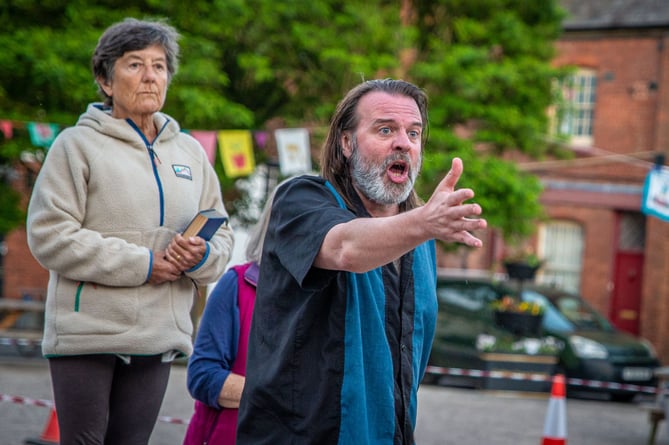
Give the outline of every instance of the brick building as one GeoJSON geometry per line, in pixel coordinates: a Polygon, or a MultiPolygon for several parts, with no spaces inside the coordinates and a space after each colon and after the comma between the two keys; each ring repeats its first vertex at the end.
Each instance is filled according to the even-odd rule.
{"type": "MultiPolygon", "coordinates": [[[[2,255],[0,259],[0,275],[2,286],[0,290],[0,296],[8,298],[19,298],[44,299],[48,280],[48,271],[42,268],[32,256],[28,250],[25,227],[22,226],[6,235],[3,241],[2,255]]],[[[26,208],[31,188],[39,168],[39,162],[18,162],[14,165],[12,177],[12,184],[15,189],[21,192],[23,199],[23,204],[26,208]]]]}
{"type": "MultiPolygon", "coordinates": [[[[669,154],[669,2],[650,0],[559,0],[567,12],[562,35],[556,44],[555,66],[573,66],[575,70],[568,83],[560,85],[564,101],[549,112],[554,120],[552,132],[570,135],[564,147],[574,153],[570,160],[518,161],[519,168],[539,176],[544,187],[541,200],[549,219],[540,224],[530,246],[544,262],[536,281],[557,285],[578,292],[619,328],[646,338],[654,345],[663,363],[669,363],[669,222],[641,213],[645,177],[657,163],[665,164],[669,154]]],[[[498,234],[488,230],[484,251],[471,252],[461,249],[458,253],[440,256],[440,266],[451,268],[493,269],[501,272],[505,247],[498,234]]]]}
{"type": "MultiPolygon", "coordinates": [[[[534,242],[537,253],[546,260],[538,279],[576,290],[621,328],[648,338],[654,344],[664,363],[669,363],[669,223],[640,212],[644,180],[657,161],[669,153],[669,2],[653,0],[560,0],[569,13],[564,23],[564,34],[557,43],[556,65],[571,65],[577,67],[572,84],[564,85],[565,107],[555,111],[555,128],[572,135],[567,147],[576,155],[570,160],[520,163],[521,168],[538,175],[546,188],[542,200],[550,219],[539,227],[534,242]]],[[[4,279],[2,290],[4,297],[20,298],[25,294],[42,294],[49,275],[35,261],[27,250],[25,231],[22,227],[6,236],[2,266],[4,279]]],[[[454,257],[440,259],[440,265],[489,267],[500,262],[500,240],[491,234],[486,249],[470,258],[454,257]]],[[[17,166],[16,186],[27,191],[34,173],[30,164],[21,164],[17,166]]]]}
{"type": "Polygon", "coordinates": [[[521,167],[536,174],[542,179],[545,189],[541,199],[550,217],[539,229],[536,242],[539,255],[549,259],[540,278],[546,281],[565,279],[564,284],[571,285],[621,329],[641,335],[652,342],[664,364],[669,361],[669,222],[641,213],[645,177],[655,165],[665,164],[669,150],[669,2],[646,0],[628,0],[612,2],[603,0],[561,0],[568,12],[563,35],[557,43],[556,66],[576,66],[572,84],[563,85],[566,112],[556,114],[555,125],[572,136],[567,146],[577,155],[572,160],[525,163],[521,167]]]}

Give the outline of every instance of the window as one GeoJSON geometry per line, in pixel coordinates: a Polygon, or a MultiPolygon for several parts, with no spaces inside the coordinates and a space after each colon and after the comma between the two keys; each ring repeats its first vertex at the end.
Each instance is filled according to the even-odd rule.
{"type": "Polygon", "coordinates": [[[593,132],[594,112],[596,96],[596,76],[594,70],[586,69],[579,69],[576,73],[570,76],[559,85],[562,100],[553,117],[553,133],[569,136],[571,144],[576,145],[589,146],[593,144],[593,132]]]}
{"type": "Polygon", "coordinates": [[[620,223],[618,239],[618,248],[620,251],[631,252],[638,252],[643,253],[645,246],[645,240],[646,236],[645,229],[646,222],[643,214],[636,212],[622,212],[620,215],[620,223]]]}
{"type": "Polygon", "coordinates": [[[583,230],[578,224],[567,221],[555,221],[541,225],[539,231],[539,241],[538,246],[539,256],[545,261],[538,274],[537,281],[546,284],[556,285],[567,291],[578,292],[580,285],[583,249],[583,230]]]}

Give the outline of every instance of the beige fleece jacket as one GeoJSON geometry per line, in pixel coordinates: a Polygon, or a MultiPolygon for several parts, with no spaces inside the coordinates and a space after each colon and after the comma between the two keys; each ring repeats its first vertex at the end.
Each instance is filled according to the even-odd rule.
{"type": "Polygon", "coordinates": [[[99,104],[90,104],[75,126],[61,131],[49,150],[35,184],[29,205],[27,221],[28,243],[33,255],[50,273],[46,304],[43,352],[45,356],[103,353],[138,355],[160,354],[175,350],[185,355],[192,353],[192,326],[190,314],[195,288],[216,281],[224,271],[232,250],[234,233],[224,225],[208,243],[208,251],[203,261],[177,281],[158,285],[147,284],[154,253],[163,250],[176,233],[182,231],[199,209],[214,208],[226,214],[218,179],[201,146],[194,138],[180,131],[179,125],[167,115],[157,112],[154,117],[159,134],[151,146],[131,122],[114,118],[99,104]]]}

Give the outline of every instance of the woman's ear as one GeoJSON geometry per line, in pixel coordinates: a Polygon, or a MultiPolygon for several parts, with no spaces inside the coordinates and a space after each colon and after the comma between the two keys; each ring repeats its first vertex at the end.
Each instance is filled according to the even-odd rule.
{"type": "Polygon", "coordinates": [[[96,81],[100,87],[104,92],[107,96],[112,96],[112,91],[111,84],[108,80],[101,77],[101,76],[97,76],[99,77],[96,77],[96,81]]]}

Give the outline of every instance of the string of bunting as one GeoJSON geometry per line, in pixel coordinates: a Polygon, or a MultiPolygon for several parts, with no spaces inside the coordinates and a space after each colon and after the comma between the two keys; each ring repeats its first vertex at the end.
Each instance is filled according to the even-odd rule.
{"type": "MultiPolygon", "coordinates": [[[[196,139],[202,145],[211,164],[215,163],[217,151],[222,162],[226,176],[233,178],[250,175],[255,169],[255,161],[253,149],[253,143],[260,149],[265,148],[269,138],[268,132],[259,130],[219,130],[215,131],[203,130],[182,130],[196,139]]],[[[274,135],[276,140],[281,174],[287,176],[311,171],[310,139],[308,130],[304,128],[276,129],[274,135]]],[[[27,129],[32,145],[36,147],[48,150],[61,129],[59,125],[54,123],[14,121],[0,118],[0,131],[6,140],[14,138],[14,129],[27,129]]]]}

